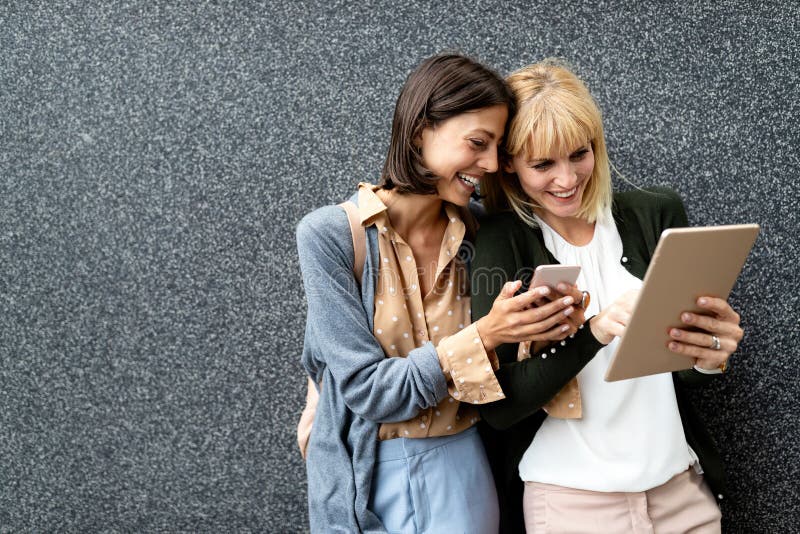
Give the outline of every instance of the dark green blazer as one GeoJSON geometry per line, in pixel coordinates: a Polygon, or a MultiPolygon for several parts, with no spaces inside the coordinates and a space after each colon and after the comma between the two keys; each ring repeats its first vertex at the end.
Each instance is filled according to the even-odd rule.
{"type": "MultiPolygon", "coordinates": [[[[585,326],[559,350],[559,358],[532,358],[517,362],[517,344],[505,344],[496,349],[500,362],[497,378],[507,397],[503,400],[478,406],[483,420],[480,429],[495,478],[501,510],[501,532],[524,532],[522,509],[523,484],[518,476],[518,463],[547,414],[541,408],[558,392],[591,360],[602,346],[585,326]]],[[[541,230],[527,225],[512,213],[501,213],[483,219],[476,239],[472,270],[472,316],[474,321],[488,313],[504,282],[517,279],[523,280],[522,291],[526,290],[537,265],[559,263],[545,247],[541,230]]],[[[662,188],[616,193],[613,198],[612,213],[623,244],[621,264],[632,274],[642,280],[662,230],[689,225],[682,202],[675,192],[662,188]]],[[[692,369],[673,373],[679,409],[687,441],[699,457],[707,483],[718,500],[725,496],[725,483],[722,463],[714,442],[688,401],[684,388],[702,385],[721,375],[708,375],[692,369]]]]}

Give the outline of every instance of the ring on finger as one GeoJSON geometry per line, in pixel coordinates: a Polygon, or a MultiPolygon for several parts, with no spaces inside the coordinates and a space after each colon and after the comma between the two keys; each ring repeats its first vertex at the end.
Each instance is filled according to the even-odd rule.
{"type": "Polygon", "coordinates": [[[579,303],[578,302],[578,307],[582,308],[582,309],[586,310],[590,302],[591,298],[590,293],[587,291],[581,291],[582,295],[582,297],[579,303]]]}
{"type": "Polygon", "coordinates": [[[715,335],[711,335],[711,338],[712,342],[710,346],[711,350],[720,350],[721,346],[720,338],[715,335]]]}

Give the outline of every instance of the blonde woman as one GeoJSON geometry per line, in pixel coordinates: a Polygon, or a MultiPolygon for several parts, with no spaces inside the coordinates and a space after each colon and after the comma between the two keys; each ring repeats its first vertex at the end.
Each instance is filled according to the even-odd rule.
{"type": "Polygon", "coordinates": [[[582,268],[577,286],[592,295],[584,314],[588,319],[573,336],[551,345],[503,344],[496,349],[501,364],[496,374],[506,399],[479,407],[482,418],[497,431],[486,433],[485,442],[498,486],[503,532],[524,531],[533,532],[720,532],[718,502],[725,494],[721,461],[713,441],[689,404],[684,388],[702,385],[718,377],[743,336],[738,316],[726,301],[705,295],[696,304],[708,314],[682,313],[683,327],[670,330],[669,350],[696,358],[694,369],[610,383],[603,378],[619,337],[624,332],[637,292],[660,234],[666,228],[688,225],[680,197],[666,188],[613,194],[600,110],[584,84],[567,67],[551,60],[518,70],[507,79],[519,110],[510,125],[507,146],[509,157],[502,180],[486,184],[487,208],[494,213],[479,229],[473,266],[473,315],[476,319],[490,312],[500,287],[478,287],[484,271],[501,272],[510,279],[541,264],[579,264],[582,268]]]}

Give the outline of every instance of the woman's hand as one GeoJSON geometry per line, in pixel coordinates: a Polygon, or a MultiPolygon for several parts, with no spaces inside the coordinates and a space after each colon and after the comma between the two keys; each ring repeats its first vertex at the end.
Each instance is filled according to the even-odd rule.
{"type": "MultiPolygon", "coordinates": [[[[505,284],[500,294],[495,300],[489,313],[475,323],[486,351],[491,350],[504,343],[514,343],[532,340],[559,340],[576,331],[577,327],[567,319],[580,308],[573,305],[580,294],[576,289],[570,289],[565,296],[547,287],[532,288],[521,295],[513,296],[521,286],[520,280],[505,284]],[[548,302],[548,295],[554,299],[548,302]]],[[[578,312],[582,316],[583,310],[578,312]]]]}
{"type": "MultiPolygon", "coordinates": [[[[557,289],[558,290],[557,294],[561,296],[572,296],[575,303],[575,311],[569,315],[567,321],[572,327],[568,333],[569,334],[576,332],[579,327],[585,322],[585,315],[586,309],[581,305],[584,297],[584,292],[578,289],[577,285],[568,285],[562,282],[558,284],[557,289]]],[[[586,305],[588,306],[589,301],[587,298],[586,305]]]]}
{"type": "Polygon", "coordinates": [[[743,331],[740,326],[740,317],[725,300],[713,297],[700,297],[697,301],[698,307],[708,311],[707,316],[686,311],[681,314],[681,319],[684,324],[702,331],[693,331],[676,328],[670,329],[669,334],[672,339],[668,344],[668,348],[674,352],[692,357],[696,359],[695,365],[700,368],[709,370],[720,368],[736,350],[743,337],[743,331]]]}
{"type": "Polygon", "coordinates": [[[592,333],[599,342],[606,345],[612,341],[616,336],[622,336],[630,320],[633,307],[638,297],[639,290],[630,290],[622,295],[613,303],[591,319],[589,323],[592,333]]]}

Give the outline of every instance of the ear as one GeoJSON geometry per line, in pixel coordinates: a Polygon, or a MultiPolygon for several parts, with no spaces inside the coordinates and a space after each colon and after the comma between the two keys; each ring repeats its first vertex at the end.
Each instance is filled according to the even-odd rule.
{"type": "Polygon", "coordinates": [[[513,164],[513,161],[505,161],[503,164],[503,170],[507,173],[512,174],[516,174],[516,170],[513,164]]]}

